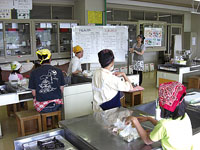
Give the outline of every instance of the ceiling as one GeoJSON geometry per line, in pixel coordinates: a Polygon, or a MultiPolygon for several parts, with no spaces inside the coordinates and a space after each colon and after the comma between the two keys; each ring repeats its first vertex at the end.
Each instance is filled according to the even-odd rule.
{"type": "MultiPolygon", "coordinates": [[[[163,4],[176,6],[187,7],[191,8],[192,6],[193,0],[131,0],[129,1],[134,1],[147,2],[159,4],[163,4]]],[[[195,2],[196,5],[198,2],[195,2]]]]}

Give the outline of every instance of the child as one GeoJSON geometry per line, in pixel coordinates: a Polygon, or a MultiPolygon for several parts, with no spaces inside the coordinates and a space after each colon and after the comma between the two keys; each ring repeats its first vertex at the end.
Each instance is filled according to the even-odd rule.
{"type": "Polygon", "coordinates": [[[23,76],[20,74],[21,68],[22,65],[18,62],[17,61],[13,61],[11,64],[11,71],[12,69],[11,75],[10,73],[8,80],[9,78],[9,82],[15,81],[19,81],[23,79],[23,76]]]}
{"type": "Polygon", "coordinates": [[[185,106],[184,97],[186,94],[186,89],[181,83],[177,82],[168,82],[170,83],[165,83],[160,85],[159,90],[159,104],[161,108],[161,115],[163,119],[159,121],[157,121],[154,119],[150,117],[135,117],[131,116],[126,119],[126,124],[130,123],[134,124],[140,136],[144,142],[144,143],[148,145],[158,141],[161,140],[161,144],[163,149],[166,150],[190,150],[192,149],[192,145],[191,141],[192,137],[192,129],[191,122],[189,117],[185,111],[185,106]],[[155,125],[154,129],[148,134],[143,128],[140,123],[140,122],[149,121],[154,125],[155,125]]]}

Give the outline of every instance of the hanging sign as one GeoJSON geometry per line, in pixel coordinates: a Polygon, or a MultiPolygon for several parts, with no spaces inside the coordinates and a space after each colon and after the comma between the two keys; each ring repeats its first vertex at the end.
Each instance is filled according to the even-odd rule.
{"type": "Polygon", "coordinates": [[[32,0],[14,0],[14,8],[17,9],[25,9],[32,10],[32,0]]]}
{"type": "Polygon", "coordinates": [[[30,19],[30,10],[24,9],[18,9],[17,12],[17,18],[20,19],[30,19]]]}
{"type": "Polygon", "coordinates": [[[0,9],[0,19],[11,19],[11,10],[9,9],[0,9]]]}

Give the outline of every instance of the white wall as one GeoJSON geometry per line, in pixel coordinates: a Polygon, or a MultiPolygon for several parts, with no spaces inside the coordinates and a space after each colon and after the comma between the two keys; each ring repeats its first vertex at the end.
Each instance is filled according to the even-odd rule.
{"type": "Polygon", "coordinates": [[[85,25],[85,0],[75,0],[74,7],[74,19],[79,20],[80,20],[80,25],[85,25]]]}
{"type": "Polygon", "coordinates": [[[191,32],[197,32],[197,53],[196,51],[197,57],[200,57],[200,15],[196,14],[192,14],[191,19],[191,32]]]}

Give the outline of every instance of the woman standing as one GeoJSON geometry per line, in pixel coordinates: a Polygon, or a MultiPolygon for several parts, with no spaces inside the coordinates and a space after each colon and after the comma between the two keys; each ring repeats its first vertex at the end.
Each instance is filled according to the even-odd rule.
{"type": "Polygon", "coordinates": [[[142,77],[143,79],[142,73],[144,70],[144,59],[143,55],[145,50],[146,50],[144,44],[142,44],[143,38],[143,36],[142,35],[138,35],[137,37],[137,41],[134,45],[133,43],[133,47],[129,49],[130,53],[134,53],[133,62],[133,74],[139,74],[139,85],[143,84],[142,83],[142,77]]]}

